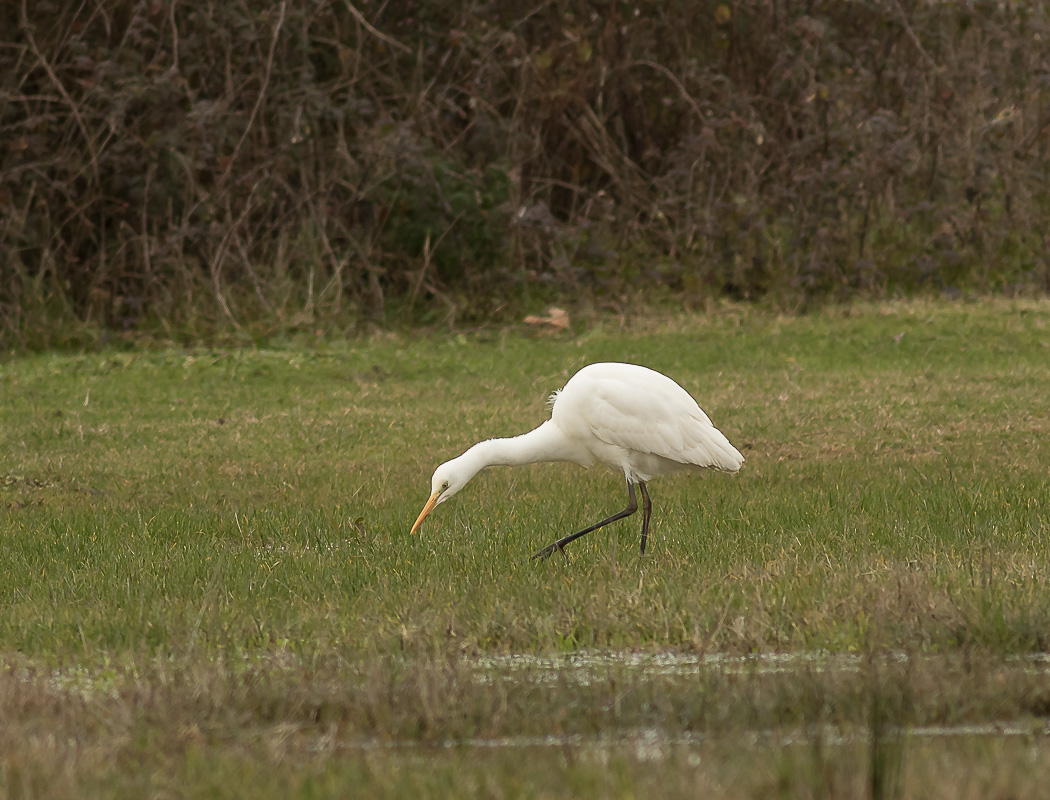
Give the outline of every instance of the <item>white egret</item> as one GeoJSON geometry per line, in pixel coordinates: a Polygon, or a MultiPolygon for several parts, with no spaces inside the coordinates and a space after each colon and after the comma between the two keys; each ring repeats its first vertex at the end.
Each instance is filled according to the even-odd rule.
{"type": "Polygon", "coordinates": [[[641,552],[645,553],[652,504],[645,484],[652,478],[684,469],[698,471],[706,467],[737,472],[745,458],[714,425],[688,392],[667,376],[645,367],[623,363],[596,363],[581,368],[560,391],[551,394],[552,417],[532,431],[513,438],[498,438],[479,442],[458,457],[439,466],[432,476],[432,493],[410,531],[414,534],[431,511],[463,488],[483,467],[562,461],[589,467],[600,463],[626,478],[629,502],[624,510],[557,541],[532,556],[545,558],[581,536],[637,512],[636,485],[640,488],[643,504],[641,552]]]}

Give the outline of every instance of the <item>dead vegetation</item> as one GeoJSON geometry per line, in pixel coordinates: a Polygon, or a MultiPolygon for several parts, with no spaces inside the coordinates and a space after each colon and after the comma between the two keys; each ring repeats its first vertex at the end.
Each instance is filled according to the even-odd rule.
{"type": "MultiPolygon", "coordinates": [[[[406,661],[396,656],[343,667],[333,660],[306,664],[294,658],[247,664],[160,659],[126,670],[114,665],[98,671],[45,668],[8,656],[0,670],[0,752],[5,757],[0,785],[6,792],[43,797],[95,796],[144,784],[199,789],[202,781],[258,781],[260,797],[300,795],[280,783],[300,773],[338,775],[347,764],[412,772],[431,757],[438,769],[459,752],[467,753],[491,783],[501,770],[486,760],[501,752],[516,760],[528,752],[532,787],[543,784],[535,767],[554,755],[571,762],[616,759],[661,766],[661,787],[674,787],[687,756],[709,776],[743,771],[751,776],[727,797],[762,796],[776,783],[785,796],[836,796],[840,790],[871,797],[921,796],[936,786],[965,790],[968,777],[993,763],[1001,768],[1012,737],[1029,746],[1010,758],[1027,765],[1026,774],[1045,774],[1046,764],[1033,757],[1045,744],[1045,719],[1050,711],[1045,660],[1011,659],[968,650],[961,659],[900,653],[796,654],[778,659],[742,656],[671,660],[629,654],[567,657],[561,665],[524,661],[483,662],[440,655],[406,661]],[[938,766],[982,740],[996,742],[997,756],[973,749],[970,762],[949,777],[938,766]]],[[[358,779],[373,786],[379,779],[370,769],[358,779]]]]}
{"type": "Polygon", "coordinates": [[[21,1],[0,9],[0,249],[0,329],[6,346],[37,346],[143,329],[182,339],[222,330],[250,339],[277,330],[352,329],[363,322],[454,322],[541,310],[551,300],[582,297],[613,309],[643,288],[700,308],[712,298],[764,299],[794,310],[827,299],[917,291],[1032,292],[1050,289],[1046,231],[1050,62],[1048,11],[1038,3],[932,3],[921,0],[794,4],[780,0],[619,4],[544,2],[525,11],[510,3],[387,2],[376,8],[348,2],[208,3],[141,0],[54,6],[21,1]]]}

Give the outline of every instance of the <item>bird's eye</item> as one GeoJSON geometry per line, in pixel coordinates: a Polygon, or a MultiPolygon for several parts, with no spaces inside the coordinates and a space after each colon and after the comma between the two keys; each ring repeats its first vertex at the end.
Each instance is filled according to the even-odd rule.
{"type": "Polygon", "coordinates": [[[449,486],[449,482],[448,481],[444,481],[442,485],[442,490],[447,490],[449,486]]]}

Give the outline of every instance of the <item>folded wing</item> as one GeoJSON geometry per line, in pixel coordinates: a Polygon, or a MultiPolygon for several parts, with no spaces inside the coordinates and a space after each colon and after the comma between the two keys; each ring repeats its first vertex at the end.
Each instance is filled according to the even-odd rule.
{"type": "Polygon", "coordinates": [[[587,410],[584,416],[588,419],[592,434],[603,442],[630,450],[658,456],[681,464],[735,471],[743,464],[743,456],[714,425],[689,394],[671,379],[650,370],[645,370],[627,380],[607,377],[594,381],[586,399],[587,410]]]}

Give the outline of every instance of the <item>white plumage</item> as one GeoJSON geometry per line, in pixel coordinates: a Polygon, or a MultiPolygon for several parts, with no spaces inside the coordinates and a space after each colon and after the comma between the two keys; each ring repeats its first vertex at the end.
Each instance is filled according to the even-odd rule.
{"type": "Polygon", "coordinates": [[[743,456],[714,425],[688,392],[667,376],[642,366],[622,363],[596,363],[580,369],[561,390],[551,394],[552,418],[526,434],[508,439],[495,439],[479,442],[460,456],[439,466],[433,474],[431,496],[411,529],[414,534],[430,511],[460,490],[482,468],[493,465],[514,465],[548,461],[568,461],[587,467],[600,463],[625,476],[630,504],[623,511],[581,531],[573,533],[536,553],[534,557],[546,557],[575,539],[638,510],[634,487],[639,486],[643,500],[643,523],[641,551],[645,551],[651,507],[646,482],[655,477],[683,469],[699,470],[707,467],[736,472],[743,463],[743,456]]]}

